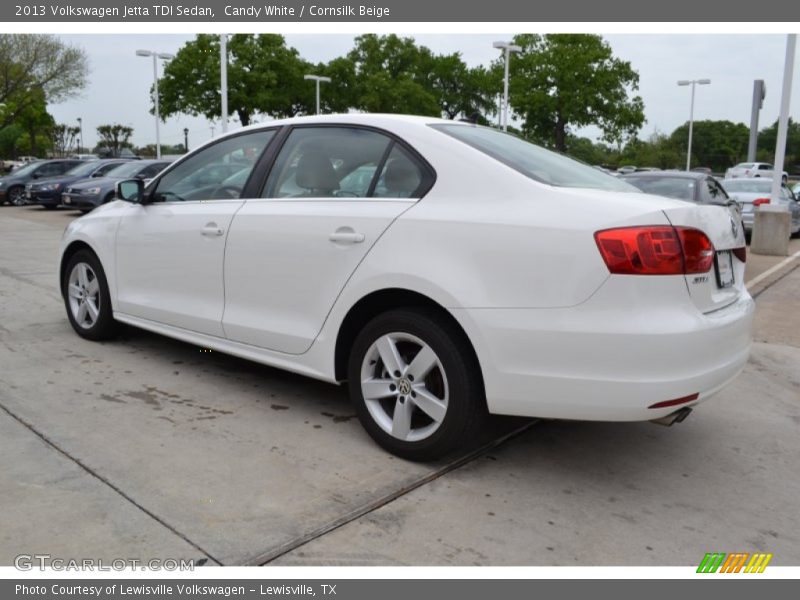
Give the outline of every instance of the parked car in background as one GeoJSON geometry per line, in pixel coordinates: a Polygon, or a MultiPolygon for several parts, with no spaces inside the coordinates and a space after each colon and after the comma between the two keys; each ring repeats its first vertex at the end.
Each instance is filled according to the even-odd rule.
{"type": "Polygon", "coordinates": [[[659,171],[657,172],[640,172],[622,176],[621,179],[637,187],[645,193],[659,195],[700,204],[736,205],[729,198],[723,187],[717,179],[710,175],[698,172],[674,171],[659,171]]]}
{"type": "MultiPolygon", "coordinates": [[[[741,208],[743,222],[747,234],[751,233],[755,218],[755,211],[758,206],[771,203],[772,180],[763,178],[740,178],[738,179],[727,179],[721,182],[731,199],[737,202],[741,208]]],[[[800,205],[789,188],[781,183],[779,203],[789,209],[791,216],[790,236],[794,236],[800,233],[800,205]]]]}
{"type": "Polygon", "coordinates": [[[82,181],[68,186],[62,195],[62,204],[67,207],[75,208],[83,212],[87,212],[102,204],[110,201],[114,198],[116,185],[119,180],[134,178],[145,180],[152,178],[173,162],[169,160],[141,160],[137,159],[126,162],[106,173],[104,177],[82,181]]]}
{"type": "Polygon", "coordinates": [[[792,188],[791,188],[796,200],[800,201],[800,183],[795,183],[797,184],[794,184],[792,188]]]}
{"type": "Polygon", "coordinates": [[[636,167],[634,172],[658,172],[663,170],[657,167],[636,167]]]}
{"type": "Polygon", "coordinates": [[[637,168],[636,166],[630,165],[625,165],[627,166],[622,166],[617,169],[616,173],[619,175],[623,175],[631,173],[636,172],[637,168]]]}
{"type": "Polygon", "coordinates": [[[693,172],[701,173],[709,175],[713,174],[712,173],[712,169],[708,167],[695,167],[690,170],[693,172]]]}
{"type": "Polygon", "coordinates": [[[71,159],[53,159],[33,162],[23,166],[4,177],[0,179],[0,205],[6,202],[17,206],[25,204],[25,186],[30,182],[37,180],[61,175],[72,168],[82,163],[82,161],[71,159]]]}
{"type": "Polygon", "coordinates": [[[103,177],[112,170],[129,161],[116,159],[110,160],[96,160],[84,161],[60,176],[50,177],[29,182],[25,187],[25,199],[27,204],[38,204],[47,209],[54,209],[62,204],[62,194],[69,185],[89,179],[103,177]]]}
{"type": "MultiPolygon", "coordinates": [[[[725,179],[744,178],[772,178],[774,175],[774,165],[767,163],[753,162],[755,163],[740,163],[728,169],[725,174],[725,179]]],[[[782,181],[788,182],[788,172],[782,171],[782,181]]]]}
{"type": "Polygon", "coordinates": [[[77,334],[92,341],[111,337],[121,322],[202,346],[334,383],[348,380],[353,406],[367,432],[388,451],[412,460],[432,460],[480,439],[485,413],[588,420],[677,422],[733,379],[748,361],[754,304],[744,285],[745,240],[724,209],[643,194],[629,184],[569,158],[494,129],[457,121],[398,115],[348,114],[271,121],[215,138],[168,167],[147,186],[136,178],[118,183],[118,199],[69,224],[63,236],[59,271],[66,316],[77,334]],[[212,183],[200,174],[240,156],[253,156],[248,168],[212,183]]]}

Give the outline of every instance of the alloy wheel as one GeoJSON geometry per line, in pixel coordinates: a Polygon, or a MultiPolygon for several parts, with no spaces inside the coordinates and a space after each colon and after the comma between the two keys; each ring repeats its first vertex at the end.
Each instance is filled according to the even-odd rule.
{"type": "Polygon", "coordinates": [[[361,369],[361,389],[364,401],[371,417],[379,427],[396,439],[409,442],[417,442],[428,438],[439,428],[445,417],[448,408],[449,390],[447,376],[439,358],[430,346],[419,338],[407,333],[395,332],[383,335],[376,340],[365,353],[361,369]]]}

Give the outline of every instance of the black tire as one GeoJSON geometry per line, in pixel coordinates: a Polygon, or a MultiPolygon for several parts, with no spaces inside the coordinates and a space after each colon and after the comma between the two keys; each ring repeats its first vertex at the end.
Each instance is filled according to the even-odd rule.
{"type": "Polygon", "coordinates": [[[115,192],[110,192],[110,193],[106,195],[101,204],[105,204],[110,202],[114,200],[115,196],[115,192]]]}
{"type": "Polygon", "coordinates": [[[23,206],[25,203],[24,192],[24,188],[21,186],[13,186],[7,190],[7,198],[10,205],[15,206],[23,206]]]}
{"type": "Polygon", "coordinates": [[[99,341],[112,338],[119,332],[120,324],[113,319],[108,283],[101,264],[99,260],[94,253],[88,250],[80,250],[70,257],[65,269],[62,281],[62,295],[70,324],[78,335],[89,340],[99,341]],[[96,304],[98,311],[98,316],[90,326],[83,325],[78,322],[72,308],[70,296],[68,292],[70,278],[75,268],[82,263],[87,264],[98,283],[98,291],[96,297],[96,304]]]}
{"type": "MultiPolygon", "coordinates": [[[[434,310],[422,308],[392,310],[376,317],[365,326],[355,339],[349,358],[348,371],[350,396],[363,427],[379,445],[394,455],[413,461],[428,461],[438,459],[474,441],[487,414],[482,378],[479,365],[463,332],[434,310]],[[389,333],[407,334],[424,342],[435,354],[442,368],[448,396],[445,413],[438,426],[430,435],[417,441],[407,441],[394,436],[380,425],[370,412],[362,391],[362,366],[375,361],[365,362],[367,354],[378,339],[389,333]]],[[[429,419],[428,415],[416,406],[419,399],[412,402],[410,422],[429,419]]],[[[392,411],[391,420],[399,402],[409,402],[412,396],[385,399],[392,411]]],[[[431,373],[439,377],[438,365],[431,373]]],[[[402,357],[410,363],[414,356],[402,357]]],[[[378,369],[384,368],[380,362],[378,369]]]]}

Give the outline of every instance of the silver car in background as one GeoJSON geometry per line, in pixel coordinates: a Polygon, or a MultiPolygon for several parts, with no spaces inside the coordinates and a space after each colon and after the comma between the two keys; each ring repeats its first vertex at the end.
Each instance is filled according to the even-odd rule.
{"type": "MultiPolygon", "coordinates": [[[[725,179],[722,184],[728,195],[732,199],[741,207],[742,220],[746,233],[752,233],[755,211],[758,206],[771,203],[771,196],[772,180],[767,178],[739,178],[735,179],[725,179]]],[[[791,235],[794,236],[800,233],[800,205],[792,192],[785,184],[781,184],[779,204],[788,207],[791,214],[791,235]]]]}

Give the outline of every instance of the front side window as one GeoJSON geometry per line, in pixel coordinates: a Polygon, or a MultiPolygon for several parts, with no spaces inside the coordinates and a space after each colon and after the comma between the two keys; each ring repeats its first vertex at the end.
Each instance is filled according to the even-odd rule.
{"type": "Polygon", "coordinates": [[[769,171],[773,170],[773,166],[768,164],[760,164],[758,168],[758,170],[769,171]]]}
{"type": "Polygon", "coordinates": [[[200,201],[222,199],[237,199],[241,197],[246,182],[256,162],[275,134],[275,130],[261,130],[231,137],[203,149],[187,158],[166,174],[159,180],[152,196],[153,202],[200,201]],[[230,180],[233,175],[239,175],[238,179],[230,180]]]}
{"type": "Polygon", "coordinates": [[[554,186],[565,187],[588,188],[613,191],[628,192],[638,191],[635,187],[612,176],[565,156],[525,141],[513,135],[486,127],[454,124],[435,124],[431,127],[460,141],[537,181],[554,186]]]}
{"type": "Polygon", "coordinates": [[[383,166],[395,142],[386,135],[366,129],[346,127],[301,127],[293,130],[280,151],[261,197],[270,198],[364,198],[373,196],[376,171],[383,166]]]}

